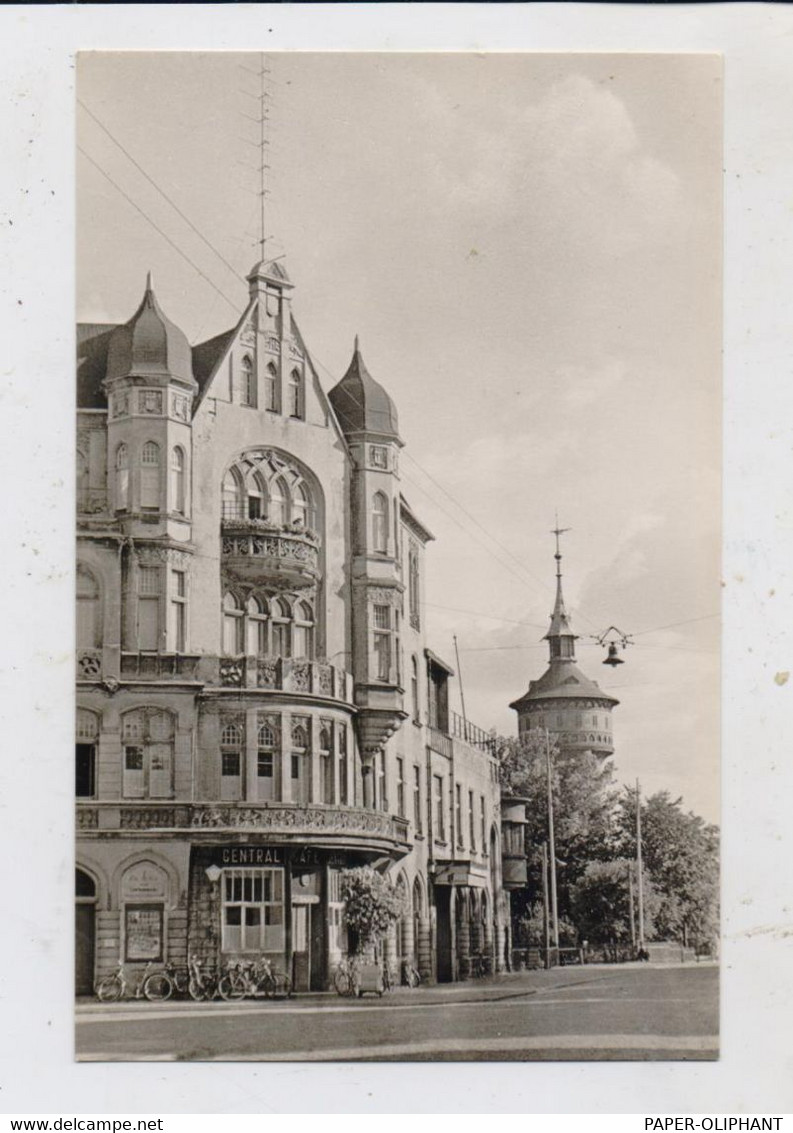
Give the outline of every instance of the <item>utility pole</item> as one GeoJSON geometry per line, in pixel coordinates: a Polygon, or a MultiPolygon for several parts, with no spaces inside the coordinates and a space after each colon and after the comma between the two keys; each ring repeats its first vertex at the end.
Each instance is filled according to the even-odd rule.
{"type": "Polygon", "coordinates": [[[546,970],[550,968],[550,922],[548,898],[548,846],[547,842],[542,842],[542,881],[543,911],[545,946],[545,966],[546,970]]]}
{"type": "Polygon", "coordinates": [[[552,773],[549,730],[545,728],[546,748],[547,788],[548,824],[549,844],[548,848],[550,863],[550,892],[551,912],[553,927],[553,942],[555,949],[559,949],[558,913],[556,875],[556,860],[552,780],[552,773]]]}
{"type": "Polygon", "coordinates": [[[642,847],[641,812],[641,797],[640,784],[637,777],[636,784],[636,838],[637,850],[636,855],[637,877],[638,917],[639,924],[638,945],[640,950],[644,951],[644,919],[642,847]]]}
{"type": "Polygon", "coordinates": [[[633,879],[632,864],[629,860],[627,866],[628,893],[629,899],[629,913],[630,929],[632,949],[635,954],[636,947],[636,932],[634,908],[633,879]]]}
{"type": "Polygon", "coordinates": [[[453,637],[455,653],[460,690],[460,694],[464,732],[464,738],[467,743],[468,740],[468,725],[465,705],[462,674],[459,657],[457,638],[455,633],[453,637]]]}

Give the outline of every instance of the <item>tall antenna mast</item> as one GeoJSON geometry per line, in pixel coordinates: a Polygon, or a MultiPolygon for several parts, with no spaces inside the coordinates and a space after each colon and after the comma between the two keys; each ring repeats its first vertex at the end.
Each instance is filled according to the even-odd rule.
{"type": "Polygon", "coordinates": [[[266,67],[266,56],[263,52],[260,57],[260,90],[259,94],[260,156],[260,236],[259,240],[261,261],[265,259],[266,250],[265,205],[267,192],[266,173],[269,167],[266,161],[266,147],[270,144],[267,135],[267,126],[269,122],[269,115],[267,103],[268,95],[266,87],[266,76],[269,72],[266,67]]]}

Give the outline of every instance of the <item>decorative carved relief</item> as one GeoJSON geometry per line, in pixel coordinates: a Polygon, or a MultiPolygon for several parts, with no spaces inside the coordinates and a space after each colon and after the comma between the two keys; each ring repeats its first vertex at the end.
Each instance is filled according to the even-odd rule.
{"type": "Polygon", "coordinates": [[[256,328],[253,320],[249,320],[245,325],[240,333],[240,340],[241,344],[251,347],[256,346],[256,328]]]}
{"type": "Polygon", "coordinates": [[[116,419],[129,414],[129,393],[125,391],[116,393],[111,397],[111,418],[116,419]]]}
{"type": "Polygon", "coordinates": [[[79,830],[92,829],[96,829],[98,825],[98,808],[91,808],[79,807],[77,811],[77,826],[79,830]]]}
{"type": "Polygon", "coordinates": [[[292,357],[298,359],[303,359],[303,352],[298,342],[294,339],[289,342],[289,352],[292,357]]]}
{"type": "Polygon", "coordinates": [[[275,354],[280,354],[280,343],[278,337],[269,334],[265,339],[265,349],[269,352],[275,354]]]}
{"type": "Polygon", "coordinates": [[[391,838],[398,837],[398,830],[391,816],[385,813],[339,808],[330,809],[306,807],[270,807],[265,808],[239,807],[213,807],[194,810],[190,826],[202,828],[237,828],[298,830],[307,832],[318,831],[330,831],[355,834],[369,834],[391,838]]]}
{"type": "Polygon", "coordinates": [[[396,588],[370,587],[366,590],[371,603],[379,605],[388,605],[398,609],[401,609],[401,597],[396,588]]]}
{"type": "Polygon", "coordinates": [[[122,809],[120,817],[120,828],[127,829],[173,828],[176,824],[176,814],[174,808],[136,808],[134,809],[122,809]]]}
{"type": "Polygon", "coordinates": [[[380,469],[388,469],[388,450],[386,446],[378,445],[369,445],[369,460],[372,467],[380,469]]]}
{"type": "Polygon", "coordinates": [[[101,672],[101,650],[79,650],[77,657],[77,670],[78,678],[92,680],[98,678],[101,672]]]}
{"type": "Polygon", "coordinates": [[[295,662],[292,667],[291,678],[292,688],[296,691],[310,691],[310,664],[307,662],[295,662]]]}
{"type": "Polygon", "coordinates": [[[135,554],[138,564],[142,566],[156,566],[166,563],[170,564],[180,569],[185,569],[190,565],[191,556],[186,552],[173,547],[159,546],[144,546],[136,545],[135,554]]]}
{"type": "Polygon", "coordinates": [[[263,688],[274,688],[278,687],[278,661],[275,659],[269,659],[259,658],[257,662],[257,686],[263,688]]]}
{"type": "Polygon", "coordinates": [[[185,421],[189,420],[189,404],[188,399],[185,395],[174,393],[171,398],[171,410],[172,416],[180,420],[185,421]]]}
{"type": "Polygon", "coordinates": [[[163,411],[163,392],[160,390],[140,390],[138,396],[138,409],[141,414],[152,415],[162,415],[163,411]]]}
{"type": "Polygon", "coordinates": [[[221,685],[226,686],[241,686],[243,679],[243,663],[241,660],[225,659],[221,659],[220,664],[220,677],[221,685]]]}
{"type": "Polygon", "coordinates": [[[331,665],[317,665],[318,679],[318,690],[320,694],[327,696],[333,696],[333,673],[331,665]]]}

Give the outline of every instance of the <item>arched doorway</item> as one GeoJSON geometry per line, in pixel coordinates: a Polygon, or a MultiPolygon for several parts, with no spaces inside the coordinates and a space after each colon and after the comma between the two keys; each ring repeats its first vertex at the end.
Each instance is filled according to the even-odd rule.
{"type": "Polygon", "coordinates": [[[75,945],[75,989],[77,995],[89,995],[93,993],[95,956],[95,932],[96,886],[92,878],[78,867],[75,872],[75,898],[76,902],[75,919],[76,938],[75,945]]]}

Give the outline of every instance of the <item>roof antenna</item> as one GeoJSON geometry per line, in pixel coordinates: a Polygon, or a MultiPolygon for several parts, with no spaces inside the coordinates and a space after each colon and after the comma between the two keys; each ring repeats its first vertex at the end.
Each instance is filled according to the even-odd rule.
{"type": "Polygon", "coordinates": [[[269,72],[266,67],[266,57],[263,52],[260,57],[261,68],[259,73],[260,81],[259,103],[260,149],[260,237],[259,241],[261,262],[265,260],[266,253],[265,204],[267,192],[266,183],[266,172],[269,168],[265,159],[266,151],[269,141],[266,135],[269,116],[266,101],[269,96],[266,90],[266,76],[269,72]]]}

